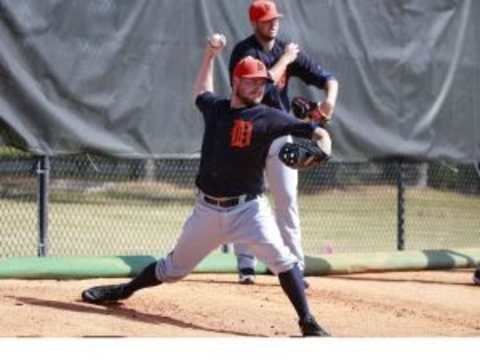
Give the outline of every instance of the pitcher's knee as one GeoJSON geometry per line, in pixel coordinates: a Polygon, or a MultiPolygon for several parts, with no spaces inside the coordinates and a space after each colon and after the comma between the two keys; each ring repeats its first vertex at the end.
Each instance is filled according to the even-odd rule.
{"type": "Polygon", "coordinates": [[[291,258],[291,259],[283,261],[275,262],[271,263],[267,263],[267,265],[269,269],[273,274],[277,275],[284,272],[288,271],[294,267],[298,262],[299,261],[295,258],[291,258]]]}
{"type": "Polygon", "coordinates": [[[161,259],[157,262],[156,271],[156,275],[157,279],[165,283],[171,283],[176,282],[182,279],[188,275],[194,269],[189,267],[176,266],[172,261],[169,256],[166,258],[161,259]]]}

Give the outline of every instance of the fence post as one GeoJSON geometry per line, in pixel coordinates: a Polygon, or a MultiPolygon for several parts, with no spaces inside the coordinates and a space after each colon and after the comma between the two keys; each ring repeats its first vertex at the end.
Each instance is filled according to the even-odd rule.
{"type": "Polygon", "coordinates": [[[405,188],[404,177],[403,172],[402,159],[398,159],[397,162],[397,250],[401,251],[405,249],[405,231],[404,227],[405,223],[405,188]]]}
{"type": "Polygon", "coordinates": [[[50,161],[48,156],[40,156],[37,161],[38,188],[37,187],[38,219],[39,237],[37,251],[37,256],[44,257],[48,255],[48,196],[49,189],[48,191],[50,173],[50,161]]]}

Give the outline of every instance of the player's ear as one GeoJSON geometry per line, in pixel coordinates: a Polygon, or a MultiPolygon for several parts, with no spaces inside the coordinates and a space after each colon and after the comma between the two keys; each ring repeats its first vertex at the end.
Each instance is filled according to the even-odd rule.
{"type": "Polygon", "coordinates": [[[233,76],[233,80],[232,87],[234,89],[238,88],[240,81],[239,77],[233,76]]]}

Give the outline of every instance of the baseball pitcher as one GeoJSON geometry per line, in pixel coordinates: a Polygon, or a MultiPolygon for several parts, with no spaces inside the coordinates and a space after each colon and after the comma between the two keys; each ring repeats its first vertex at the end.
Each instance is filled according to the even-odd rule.
{"type": "Polygon", "coordinates": [[[203,60],[194,87],[193,94],[197,108],[202,113],[205,125],[199,170],[196,179],[198,191],[196,202],[192,213],[185,223],[174,248],[166,257],[150,264],[134,279],[124,284],[93,287],[82,292],[82,299],[87,303],[103,304],[128,298],[139,289],[180,280],[190,273],[211,251],[217,248],[226,240],[234,240],[237,244],[245,245],[277,275],[283,290],[293,305],[298,315],[300,328],[303,336],[328,336],[327,332],[318,325],[309,309],[303,286],[303,276],[298,266],[299,260],[284,244],[267,200],[263,195],[264,187],[263,172],[269,148],[274,139],[289,134],[321,143],[329,139],[328,133],[316,124],[299,122],[288,114],[261,104],[266,85],[271,81],[267,69],[261,61],[248,56],[238,61],[233,71],[233,87],[231,99],[223,99],[214,94],[213,70],[215,57],[225,46],[226,41],[223,35],[215,34],[207,43],[203,60]]]}

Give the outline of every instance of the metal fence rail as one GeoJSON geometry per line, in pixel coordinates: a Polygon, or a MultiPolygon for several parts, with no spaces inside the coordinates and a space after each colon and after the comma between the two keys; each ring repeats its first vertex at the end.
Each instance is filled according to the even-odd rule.
{"type": "MultiPolygon", "coordinates": [[[[123,160],[87,155],[48,158],[41,158],[7,148],[0,155],[0,257],[45,255],[56,256],[77,256],[166,254],[173,245],[182,225],[192,208],[195,196],[194,180],[198,166],[198,159],[123,160]]],[[[438,163],[418,163],[394,161],[378,163],[329,163],[326,167],[300,172],[299,201],[301,213],[303,244],[307,254],[346,252],[370,252],[408,249],[480,247],[480,179],[474,167],[467,165],[448,166],[438,163]]]]}

